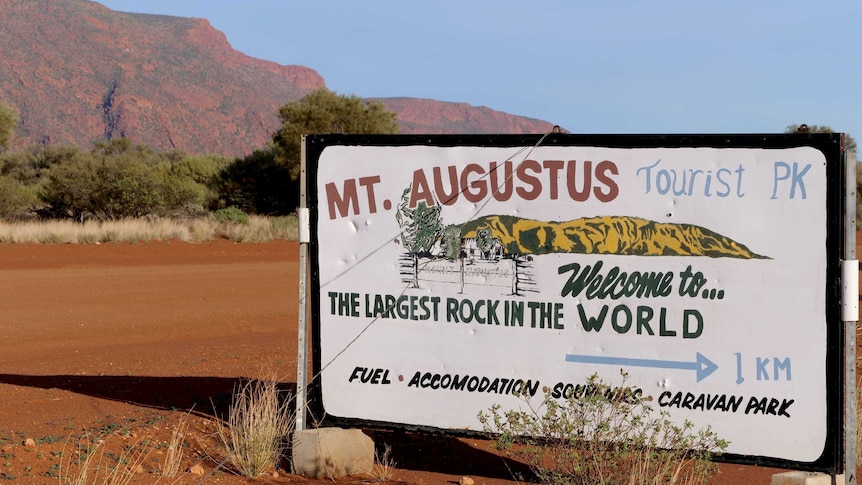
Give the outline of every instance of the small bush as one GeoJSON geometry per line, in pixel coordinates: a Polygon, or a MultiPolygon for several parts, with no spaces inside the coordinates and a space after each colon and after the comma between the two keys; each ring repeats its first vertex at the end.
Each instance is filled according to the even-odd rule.
{"type": "Polygon", "coordinates": [[[542,483],[568,485],[665,484],[686,484],[705,483],[708,477],[718,472],[711,460],[712,454],[726,450],[727,442],[718,438],[710,428],[696,432],[689,420],[680,426],[670,421],[665,411],[654,417],[645,399],[634,388],[625,386],[626,374],[620,387],[612,387],[594,375],[587,380],[584,393],[568,399],[554,399],[547,390],[541,404],[537,408],[524,396],[525,410],[504,410],[498,405],[491,408],[489,414],[480,411],[479,418],[486,431],[499,434],[497,445],[506,454],[527,464],[542,483]]]}
{"type": "Polygon", "coordinates": [[[248,214],[239,208],[231,206],[226,208],[220,209],[213,213],[213,216],[218,222],[223,223],[248,224],[249,220],[248,214]]]}
{"type": "Polygon", "coordinates": [[[35,203],[36,199],[22,186],[16,181],[10,177],[6,176],[0,176],[0,218],[7,219],[15,219],[25,215],[29,207],[35,203]]]}
{"type": "Polygon", "coordinates": [[[103,220],[111,220],[129,217],[140,217],[148,215],[163,215],[191,203],[200,203],[203,196],[195,183],[191,180],[173,177],[161,169],[139,160],[120,160],[108,157],[101,159],[86,159],[80,163],[64,163],[53,167],[40,196],[51,208],[49,215],[82,219],[89,214],[103,220]]]}
{"type": "Polygon", "coordinates": [[[276,161],[274,152],[268,150],[255,150],[251,155],[236,160],[222,169],[212,186],[218,194],[217,206],[234,206],[251,213],[274,215],[285,215],[294,211],[299,203],[299,181],[292,176],[289,168],[286,164],[276,161]]]}
{"type": "Polygon", "coordinates": [[[218,438],[223,448],[225,462],[231,470],[243,476],[254,478],[277,466],[285,449],[285,445],[295,422],[288,400],[282,400],[275,380],[250,380],[235,393],[226,422],[219,422],[217,428],[218,438]]]}

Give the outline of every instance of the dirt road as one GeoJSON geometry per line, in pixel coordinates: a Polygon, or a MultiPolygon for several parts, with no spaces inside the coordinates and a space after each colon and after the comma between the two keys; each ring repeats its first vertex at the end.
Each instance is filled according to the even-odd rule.
{"type": "MultiPolygon", "coordinates": [[[[295,380],[298,277],[298,244],[289,242],[246,244],[220,241],[194,244],[176,242],[87,245],[0,245],[0,452],[0,478],[11,478],[20,483],[57,483],[57,477],[70,467],[62,461],[74,448],[76,435],[104,435],[104,449],[132,448],[145,439],[166,442],[176,421],[190,408],[195,407],[183,471],[200,464],[205,475],[184,474],[179,483],[247,483],[242,479],[214,470],[211,448],[214,415],[224,412],[235,387],[242,377],[257,377],[273,368],[289,389],[295,380]],[[34,439],[35,446],[24,446],[26,438],[34,439]]],[[[511,484],[509,467],[485,441],[378,432],[374,438],[391,445],[398,466],[393,481],[407,483],[451,483],[468,475],[478,484],[511,484]]],[[[726,465],[714,484],[767,484],[774,470],[726,465]]],[[[132,483],[156,483],[163,458],[163,450],[154,448],[132,483]]],[[[309,483],[303,478],[282,474],[262,479],[264,483],[309,483]]]]}

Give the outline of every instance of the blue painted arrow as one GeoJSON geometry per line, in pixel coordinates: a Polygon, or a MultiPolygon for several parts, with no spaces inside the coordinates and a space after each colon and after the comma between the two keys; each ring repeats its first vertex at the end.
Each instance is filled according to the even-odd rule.
{"type": "Polygon", "coordinates": [[[717,370],[718,366],[698,352],[696,355],[696,362],[688,362],[648,359],[613,357],[583,355],[567,354],[565,360],[569,362],[593,364],[600,364],[643,367],[672,369],[695,370],[697,374],[697,382],[699,382],[707,377],[717,370]]]}

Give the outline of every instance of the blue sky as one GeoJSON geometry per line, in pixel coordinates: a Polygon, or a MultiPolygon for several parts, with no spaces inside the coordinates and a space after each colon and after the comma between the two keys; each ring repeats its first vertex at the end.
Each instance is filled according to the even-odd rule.
{"type": "Polygon", "coordinates": [[[204,18],[226,35],[233,48],[256,58],[311,67],[319,72],[333,91],[365,97],[414,97],[466,103],[548,121],[575,133],[756,133],[782,132],[788,124],[801,123],[828,125],[862,140],[862,75],[860,61],[862,1],[744,1],[702,2],[686,0],[629,1],[481,1],[459,0],[417,1],[241,0],[100,0],[106,7],[122,11],[204,18]]]}

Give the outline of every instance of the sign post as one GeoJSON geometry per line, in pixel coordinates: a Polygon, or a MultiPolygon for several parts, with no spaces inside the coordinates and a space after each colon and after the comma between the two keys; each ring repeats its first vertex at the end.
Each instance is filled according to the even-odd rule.
{"type": "Polygon", "coordinates": [[[845,175],[846,181],[845,223],[845,259],[843,263],[844,268],[842,277],[843,285],[842,319],[845,327],[844,332],[845,338],[844,353],[845,357],[844,430],[845,437],[844,454],[844,472],[846,485],[856,484],[857,446],[857,377],[856,368],[857,364],[856,331],[859,309],[858,305],[859,291],[858,281],[859,273],[859,264],[856,258],[856,162],[854,154],[850,154],[847,158],[845,175]]]}
{"type": "Polygon", "coordinates": [[[688,420],[730,442],[724,460],[834,473],[850,443],[842,443],[841,397],[853,398],[842,361],[844,334],[841,300],[853,247],[841,247],[844,160],[840,134],[771,135],[575,135],[517,136],[495,135],[309,135],[307,139],[313,345],[314,401],[334,421],[467,432],[482,431],[477,414],[494,406],[522,407],[523,397],[563,399],[582,394],[585,380],[597,373],[608,383],[623,370],[628,382],[678,423],[688,420]]]}
{"type": "Polygon", "coordinates": [[[308,346],[307,338],[308,332],[307,318],[308,312],[308,275],[309,271],[308,256],[308,246],[310,242],[310,229],[306,187],[307,183],[305,135],[301,143],[300,201],[300,207],[298,213],[298,228],[300,248],[299,275],[299,297],[297,371],[296,396],[296,415],[295,430],[300,431],[305,429],[305,423],[307,412],[307,386],[308,382],[307,375],[308,360],[307,356],[308,346]]]}

